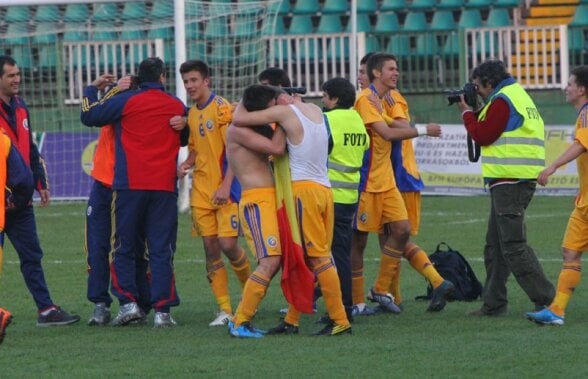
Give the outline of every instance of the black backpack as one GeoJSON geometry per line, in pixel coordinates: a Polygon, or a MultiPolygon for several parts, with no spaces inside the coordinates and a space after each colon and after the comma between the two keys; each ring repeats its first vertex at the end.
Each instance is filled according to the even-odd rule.
{"type": "MultiPolygon", "coordinates": [[[[467,261],[458,251],[454,250],[444,242],[442,242],[437,245],[436,251],[429,255],[430,260],[440,275],[445,279],[450,281],[455,285],[455,289],[448,300],[467,301],[472,301],[477,299],[481,296],[482,290],[482,285],[476,276],[473,270],[467,261]],[[442,250],[442,246],[445,246],[446,250],[442,250]]],[[[417,299],[430,299],[433,289],[429,283],[426,295],[417,297],[417,299]]]]}

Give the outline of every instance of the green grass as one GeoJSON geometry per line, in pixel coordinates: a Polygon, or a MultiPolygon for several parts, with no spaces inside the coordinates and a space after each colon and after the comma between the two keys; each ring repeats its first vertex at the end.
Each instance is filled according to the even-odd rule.
{"type": "MultiPolygon", "coordinates": [[[[522,317],[532,306],[512,277],[509,283],[509,311],[506,317],[487,319],[467,317],[466,312],[479,307],[480,303],[450,303],[441,314],[426,314],[426,303],[413,300],[415,296],[424,294],[427,285],[405,261],[401,278],[405,309],[401,315],[382,315],[356,319],[352,336],[329,338],[309,337],[319,326],[314,323],[318,316],[303,316],[300,336],[269,337],[258,341],[231,339],[224,328],[209,328],[208,324],[214,316],[215,306],[206,280],[201,241],[190,237],[190,217],[181,215],[176,264],[177,285],[182,303],[172,311],[179,325],[174,329],[155,330],[148,326],[113,328],[88,327],[85,323],[93,308],[85,297],[86,276],[83,245],[84,203],[52,204],[48,209],[37,208],[39,235],[45,251],[44,268],[54,300],[66,309],[82,315],[82,323],[67,327],[37,328],[35,307],[19,272],[16,254],[6,243],[4,271],[0,283],[0,305],[12,310],[15,319],[0,350],[0,377],[205,377],[548,377],[581,377],[588,371],[588,364],[583,355],[588,329],[588,307],[586,285],[581,283],[569,307],[565,327],[538,327],[522,317]]],[[[421,232],[415,241],[430,253],[440,241],[444,241],[467,256],[482,282],[485,274],[481,260],[489,197],[424,197],[421,232]]],[[[560,243],[573,202],[571,198],[535,197],[528,214],[528,234],[549,278],[555,282],[561,265],[560,243]]],[[[262,328],[273,326],[278,320],[277,310],[284,305],[277,277],[271,286],[255,320],[255,325],[262,328]]],[[[372,284],[378,264],[375,235],[366,254],[366,286],[372,284]]],[[[238,286],[233,275],[231,279],[234,307],[239,299],[238,286]]],[[[319,312],[325,307],[321,301],[319,312]]]]}

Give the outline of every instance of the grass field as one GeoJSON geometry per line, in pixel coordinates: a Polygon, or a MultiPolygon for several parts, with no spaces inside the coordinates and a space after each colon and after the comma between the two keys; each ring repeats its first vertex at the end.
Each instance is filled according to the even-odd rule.
{"type": "MultiPolygon", "coordinates": [[[[0,280],[0,305],[11,310],[15,318],[0,349],[0,378],[24,377],[230,377],[444,377],[517,377],[584,377],[588,371],[588,364],[584,353],[588,331],[588,291],[582,282],[569,306],[565,327],[540,327],[525,320],[523,314],[533,307],[512,277],[509,283],[510,312],[504,317],[479,319],[465,316],[466,311],[478,308],[481,303],[451,303],[439,314],[425,313],[426,303],[413,300],[415,296],[424,294],[426,286],[424,281],[405,261],[401,278],[405,310],[401,315],[380,315],[355,319],[353,335],[330,338],[309,337],[321,327],[314,323],[319,316],[304,316],[298,336],[270,337],[255,341],[231,339],[224,328],[209,328],[208,324],[214,316],[215,305],[206,279],[201,240],[189,237],[190,216],[181,215],[176,262],[177,285],[182,303],[172,312],[179,325],[174,329],[155,330],[150,325],[121,328],[87,326],[86,322],[93,308],[85,297],[86,272],[83,247],[85,206],[81,203],[53,204],[47,209],[37,208],[39,235],[45,251],[44,268],[53,299],[67,310],[82,315],[82,322],[68,327],[36,328],[36,310],[18,269],[18,260],[10,244],[6,243],[4,271],[0,280]]],[[[430,253],[440,241],[445,241],[467,257],[483,282],[484,272],[481,256],[487,217],[488,197],[424,197],[421,234],[414,240],[430,253]]],[[[560,243],[573,202],[571,198],[535,197],[528,213],[528,234],[549,278],[556,282],[561,264],[560,243]]],[[[276,277],[255,319],[255,325],[262,328],[273,326],[278,322],[277,310],[284,305],[276,277]]],[[[378,264],[375,236],[372,236],[366,258],[367,286],[371,286],[378,264]]],[[[233,275],[231,280],[234,308],[239,298],[239,288],[233,275]]],[[[325,310],[320,302],[319,314],[325,310]]]]}

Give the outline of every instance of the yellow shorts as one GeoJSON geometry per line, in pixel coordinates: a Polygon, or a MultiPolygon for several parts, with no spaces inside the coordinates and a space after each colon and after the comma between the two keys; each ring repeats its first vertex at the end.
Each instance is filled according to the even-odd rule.
{"type": "Polygon", "coordinates": [[[243,231],[247,244],[251,251],[255,253],[257,260],[269,256],[277,256],[281,255],[281,249],[279,235],[276,204],[275,188],[257,188],[243,191],[239,205],[239,215],[243,231]]]}
{"type": "Polygon", "coordinates": [[[360,195],[355,221],[354,219],[354,228],[360,231],[369,232],[381,232],[384,225],[392,222],[408,220],[408,214],[402,197],[397,187],[395,187],[387,191],[378,193],[362,192],[360,195]]]}
{"type": "Polygon", "coordinates": [[[419,230],[420,222],[421,196],[421,193],[417,191],[411,192],[401,192],[401,195],[404,200],[405,205],[409,220],[411,229],[410,233],[414,236],[418,234],[419,230]]]}
{"type": "Polygon", "coordinates": [[[334,213],[333,197],[331,189],[323,186],[315,182],[307,181],[295,181],[292,186],[298,222],[301,233],[302,245],[306,255],[310,257],[329,257],[333,235],[334,213]]]}
{"type": "Polygon", "coordinates": [[[583,252],[588,251],[588,207],[576,207],[570,216],[563,240],[562,245],[565,248],[577,252],[583,252]]]}
{"type": "Polygon", "coordinates": [[[192,207],[192,235],[197,236],[210,237],[208,236],[229,237],[237,237],[239,233],[238,203],[231,203],[226,205],[215,208],[208,208],[192,207]]]}

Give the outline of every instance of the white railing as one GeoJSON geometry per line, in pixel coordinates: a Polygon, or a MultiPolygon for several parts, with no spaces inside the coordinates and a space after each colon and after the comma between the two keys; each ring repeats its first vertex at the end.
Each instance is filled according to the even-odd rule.
{"type": "Polygon", "coordinates": [[[135,74],[135,70],[141,60],[151,56],[164,57],[163,39],[149,40],[102,41],[86,42],[63,42],[63,59],[67,84],[67,94],[65,104],[80,104],[84,86],[89,85],[99,74],[109,73],[119,77],[129,74],[135,74]]]}

